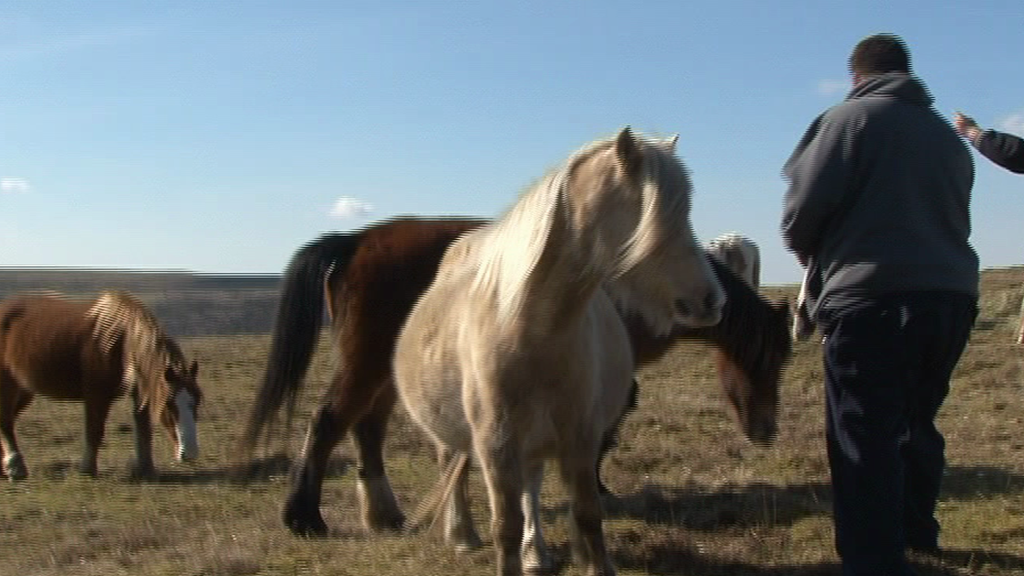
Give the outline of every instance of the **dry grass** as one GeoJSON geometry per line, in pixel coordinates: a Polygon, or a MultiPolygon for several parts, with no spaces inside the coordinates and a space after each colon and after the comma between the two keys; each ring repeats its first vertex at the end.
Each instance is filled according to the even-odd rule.
{"type": "MultiPolygon", "coordinates": [[[[324,512],[333,534],[324,540],[293,538],[279,521],[287,462],[278,456],[254,465],[234,461],[234,448],[266,354],[266,336],[186,339],[186,348],[198,356],[207,397],[200,418],[202,462],[191,469],[170,463],[170,442],[157,438],[156,455],[163,474],[153,482],[128,481],[125,466],[132,453],[127,401],[118,404],[111,419],[98,480],[81,478],[72,470],[80,450],[81,406],[38,400],[19,421],[22,444],[33,477],[24,483],[0,485],[0,574],[15,576],[52,574],[238,576],[255,575],[493,574],[492,548],[461,556],[443,547],[436,535],[386,536],[366,534],[359,526],[347,444],[340,450],[324,491],[324,512]]],[[[800,345],[785,377],[781,434],[775,447],[763,450],[747,444],[725,412],[706,347],[686,343],[643,373],[640,409],[628,418],[620,446],[605,466],[606,481],[622,497],[608,509],[607,536],[622,574],[813,576],[838,573],[831,542],[830,495],[823,443],[823,415],[819,345],[800,345]]],[[[1024,410],[1020,348],[1011,345],[1024,271],[1010,268],[985,272],[983,310],[972,342],[955,376],[953,391],[940,417],[948,443],[949,467],[939,512],[944,528],[942,544],[952,551],[945,560],[914,559],[923,575],[1009,575],[1024,572],[1024,410]]],[[[400,414],[393,425],[388,454],[389,469],[403,505],[410,510],[434,481],[433,451],[400,414]]],[[[329,353],[319,355],[294,430],[276,447],[296,451],[331,364],[329,353]]],[[[558,553],[567,556],[565,502],[556,481],[545,486],[545,522],[558,553]]],[[[486,503],[477,487],[477,517],[486,522],[486,503]]],[[[771,294],[792,293],[789,288],[772,288],[771,294]]],[[[579,573],[571,564],[563,573],[579,573]]]]}

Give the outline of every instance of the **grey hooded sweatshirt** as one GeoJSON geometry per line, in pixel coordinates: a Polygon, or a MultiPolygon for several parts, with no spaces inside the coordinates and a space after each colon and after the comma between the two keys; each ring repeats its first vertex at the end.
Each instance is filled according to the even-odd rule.
{"type": "Polygon", "coordinates": [[[904,73],[886,73],[857,84],[844,101],[824,112],[811,124],[783,169],[791,185],[786,193],[781,230],[787,247],[811,265],[809,312],[816,316],[822,308],[846,308],[893,293],[924,291],[956,292],[978,297],[978,257],[969,242],[970,226],[969,203],[975,173],[971,154],[950,125],[932,107],[933,99],[920,79],[904,73]]]}

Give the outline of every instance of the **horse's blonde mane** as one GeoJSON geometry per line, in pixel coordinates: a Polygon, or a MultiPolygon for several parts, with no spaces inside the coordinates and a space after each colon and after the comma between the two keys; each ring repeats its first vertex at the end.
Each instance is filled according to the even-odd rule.
{"type": "Polygon", "coordinates": [[[573,169],[583,160],[613,144],[614,140],[599,140],[574,153],[562,166],[552,171],[521,195],[519,200],[501,217],[487,227],[476,232],[479,243],[475,255],[479,263],[472,286],[473,290],[496,294],[497,302],[496,317],[499,324],[518,314],[524,303],[526,289],[531,273],[540,261],[555,222],[557,209],[573,169]]]}
{"type": "Polygon", "coordinates": [[[108,291],[101,294],[85,314],[94,320],[93,335],[104,354],[113,354],[116,344],[121,343],[124,372],[122,384],[127,392],[134,385],[140,397],[140,406],[149,406],[153,419],[157,421],[172,393],[164,374],[168,366],[182,361],[180,349],[163,331],[156,317],[136,296],[124,291],[108,291]]]}
{"type": "Polygon", "coordinates": [[[686,168],[674,155],[675,138],[664,144],[644,143],[639,145],[645,152],[642,170],[642,211],[640,219],[629,241],[623,246],[616,263],[615,272],[617,276],[627,273],[638,264],[652,254],[667,238],[687,236],[686,231],[680,229],[689,224],[690,198],[692,187],[686,168]],[[660,189],[663,185],[671,186],[670,175],[665,173],[673,167],[679,169],[682,179],[678,184],[683,188],[677,193],[663,194],[660,189]]]}
{"type": "MultiPolygon", "coordinates": [[[[517,315],[522,307],[530,274],[539,263],[552,231],[560,203],[573,200],[566,194],[572,171],[584,161],[617,145],[615,138],[596,140],[574,153],[561,167],[551,172],[524,193],[506,213],[487,228],[478,231],[477,269],[472,288],[497,295],[496,319],[501,323],[517,315]]],[[[688,224],[689,198],[692,188],[684,166],[673,155],[674,139],[669,144],[635,138],[635,145],[643,156],[639,181],[642,195],[641,215],[630,238],[611,255],[597,250],[582,254],[582,271],[608,270],[613,278],[627,273],[657,249],[666,238],[681,235],[679,228],[688,224]],[[660,188],[671,176],[665,172],[674,166],[679,169],[683,179],[678,184],[684,188],[675,194],[662,194],[660,188]]]]}

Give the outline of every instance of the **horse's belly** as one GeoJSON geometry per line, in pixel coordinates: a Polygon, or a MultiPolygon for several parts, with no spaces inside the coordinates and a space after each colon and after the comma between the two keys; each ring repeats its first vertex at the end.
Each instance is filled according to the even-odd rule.
{"type": "Polygon", "coordinates": [[[433,438],[435,442],[439,442],[453,449],[460,450],[469,450],[471,446],[471,431],[465,416],[460,392],[441,380],[426,378],[419,381],[416,386],[399,387],[401,398],[412,420],[433,438]]]}
{"type": "Polygon", "coordinates": [[[18,366],[14,366],[12,371],[19,385],[30,392],[54,399],[67,400],[81,400],[84,395],[82,370],[79,362],[73,357],[37,358],[31,357],[18,366]]]}
{"type": "Polygon", "coordinates": [[[462,389],[458,369],[453,360],[452,353],[437,336],[438,324],[414,312],[407,321],[406,327],[396,343],[394,369],[395,383],[402,401],[412,420],[436,441],[456,450],[468,450],[471,445],[471,434],[463,406],[462,389]]]}

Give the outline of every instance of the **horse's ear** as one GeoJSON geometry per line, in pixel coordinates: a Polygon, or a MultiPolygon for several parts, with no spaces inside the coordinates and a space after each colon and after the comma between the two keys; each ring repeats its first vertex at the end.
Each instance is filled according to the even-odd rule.
{"type": "Polygon", "coordinates": [[[198,372],[198,364],[196,360],[193,360],[190,366],[189,371],[190,376],[193,381],[196,377],[198,372]]]}
{"type": "Polygon", "coordinates": [[[617,157],[627,174],[637,174],[641,163],[642,157],[639,145],[636,140],[629,126],[627,126],[617,135],[615,147],[617,157]]]}
{"type": "Polygon", "coordinates": [[[670,151],[674,151],[678,142],[679,134],[677,133],[668,139],[666,143],[670,151]]]}

